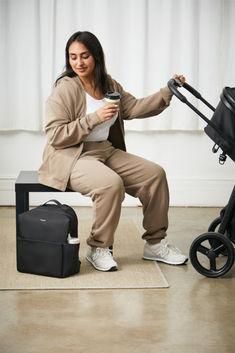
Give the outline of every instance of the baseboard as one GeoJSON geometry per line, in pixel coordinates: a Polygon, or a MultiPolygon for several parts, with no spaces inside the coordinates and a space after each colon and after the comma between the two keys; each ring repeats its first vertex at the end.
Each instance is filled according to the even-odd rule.
{"type": "Polygon", "coordinates": [[[228,202],[232,191],[234,186],[234,179],[169,179],[170,201],[171,206],[187,206],[210,207],[221,207],[225,206],[228,202]]]}
{"type": "MultiPolygon", "coordinates": [[[[234,185],[234,179],[172,179],[168,179],[170,192],[170,206],[187,206],[210,207],[221,207],[227,204],[234,185]]],[[[55,198],[63,203],[66,203],[72,206],[91,206],[92,204],[90,198],[85,197],[78,193],[30,193],[30,206],[36,206],[50,199],[55,198]]],[[[0,206],[15,206],[15,194],[14,190],[15,186],[15,177],[0,177],[0,206]]],[[[126,194],[123,206],[140,206],[139,200],[132,197],[126,194]]]]}

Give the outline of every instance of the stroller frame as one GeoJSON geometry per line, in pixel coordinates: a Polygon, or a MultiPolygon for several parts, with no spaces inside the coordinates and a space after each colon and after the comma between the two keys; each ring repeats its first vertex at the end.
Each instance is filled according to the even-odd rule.
{"type": "MultiPolygon", "coordinates": [[[[228,235],[228,229],[232,221],[235,209],[235,186],[234,186],[227,205],[224,209],[224,213],[221,212],[220,216],[215,219],[210,225],[207,232],[198,236],[191,245],[189,253],[191,262],[194,268],[201,274],[207,277],[211,277],[213,278],[222,276],[230,270],[235,260],[234,247],[228,235]]],[[[178,88],[183,87],[206,105],[215,113],[216,109],[202,97],[200,93],[187,83],[182,84],[179,79],[172,79],[168,81],[168,87],[177,98],[188,106],[198,115],[226,141],[227,137],[214,122],[209,119],[204,115],[195,107],[191,104],[185,96],[179,92],[178,88]]],[[[219,163],[223,165],[227,158],[226,151],[222,151],[219,157],[219,163]]],[[[215,154],[222,147],[215,144],[212,150],[215,154]]]]}

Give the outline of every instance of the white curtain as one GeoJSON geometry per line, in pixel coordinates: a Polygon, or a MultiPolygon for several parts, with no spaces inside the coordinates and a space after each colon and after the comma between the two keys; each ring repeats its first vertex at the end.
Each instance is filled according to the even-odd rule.
{"type": "MultiPolygon", "coordinates": [[[[223,86],[235,86],[235,47],[234,43],[235,23],[235,0],[229,0],[29,0],[0,0],[0,42],[1,46],[0,67],[0,130],[19,130],[42,131],[45,119],[44,110],[45,101],[51,91],[55,80],[64,69],[64,47],[70,35],[79,30],[88,30],[97,35],[104,49],[108,72],[127,90],[139,98],[153,93],[165,85],[174,73],[182,73],[186,76],[188,83],[200,91],[203,96],[213,105],[217,105],[223,86]]],[[[158,117],[139,121],[135,120],[126,124],[126,129],[143,131],[154,130],[200,130],[204,126],[200,118],[174,97],[170,107],[158,117]]],[[[213,114],[182,88],[181,91],[186,96],[209,117],[213,114]]]]}

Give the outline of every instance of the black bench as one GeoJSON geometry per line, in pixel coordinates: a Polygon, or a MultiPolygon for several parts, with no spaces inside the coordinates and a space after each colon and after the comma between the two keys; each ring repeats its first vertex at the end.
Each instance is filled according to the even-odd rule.
{"type": "MultiPolygon", "coordinates": [[[[16,212],[16,226],[18,223],[18,216],[19,214],[29,210],[29,193],[32,192],[61,192],[60,190],[49,187],[39,183],[38,180],[38,172],[36,171],[21,171],[16,180],[15,185],[15,190],[16,212]]],[[[71,190],[66,188],[65,192],[74,192],[71,190]]]]}
{"type": "MultiPolygon", "coordinates": [[[[29,193],[32,192],[61,192],[60,190],[49,187],[39,183],[38,180],[38,172],[36,171],[21,171],[15,182],[16,210],[16,215],[29,210],[29,193]]],[[[74,192],[71,190],[66,188],[65,192],[74,192]]]]}
{"type": "MultiPolygon", "coordinates": [[[[21,171],[16,180],[15,185],[15,189],[16,211],[16,233],[18,236],[18,215],[29,210],[29,193],[32,192],[63,192],[57,189],[52,188],[39,183],[38,180],[38,172],[36,171],[21,171]]],[[[67,188],[64,192],[70,192],[75,192],[74,191],[67,188]]],[[[111,251],[113,248],[111,245],[110,247],[111,251]]]]}

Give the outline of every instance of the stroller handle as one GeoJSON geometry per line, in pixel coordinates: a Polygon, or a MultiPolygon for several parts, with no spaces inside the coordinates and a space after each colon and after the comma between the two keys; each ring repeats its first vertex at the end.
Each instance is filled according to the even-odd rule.
{"type": "Polygon", "coordinates": [[[168,86],[174,95],[184,103],[186,103],[188,106],[188,101],[186,97],[178,91],[177,87],[183,87],[187,90],[194,96],[205,104],[213,111],[215,111],[215,108],[202,97],[200,93],[187,83],[182,84],[180,80],[178,79],[170,79],[168,82],[168,86]]]}
{"type": "MultiPolygon", "coordinates": [[[[175,88],[178,87],[183,87],[196,97],[196,98],[201,99],[203,99],[202,98],[201,94],[197,91],[191,86],[187,83],[185,82],[183,85],[179,79],[172,79],[168,81],[168,86],[173,93],[174,90],[174,93],[177,97],[177,91],[179,94],[179,91],[175,88]]],[[[180,92],[179,98],[180,96],[180,100],[184,100],[183,96],[180,92]]]]}
{"type": "Polygon", "coordinates": [[[173,79],[173,78],[169,80],[167,84],[172,93],[181,101],[184,103],[188,102],[187,101],[187,98],[182,94],[179,92],[177,88],[183,86],[180,80],[178,79],[173,79]]]}
{"type": "MultiPolygon", "coordinates": [[[[178,91],[177,87],[183,87],[191,93],[197,98],[199,99],[205,104],[215,113],[216,109],[202,97],[200,93],[195,90],[195,89],[185,82],[183,85],[179,79],[170,79],[168,82],[168,86],[171,91],[177,98],[188,106],[198,115],[211,127],[217,132],[218,136],[225,141],[226,141],[226,137],[220,129],[213,121],[209,119],[204,115],[194,106],[189,102],[185,96],[178,91]]],[[[223,154],[220,155],[220,164],[224,163],[226,158],[226,154],[223,149],[223,154]]],[[[213,148],[213,152],[216,153],[219,147],[216,142],[213,148]]],[[[229,102],[227,101],[224,103],[232,112],[232,108],[227,106],[229,105],[230,106],[231,100],[229,102]]],[[[204,130],[206,131],[206,127],[204,130]]],[[[212,138],[211,136],[212,140],[215,140],[212,138]]]]}
{"type": "Polygon", "coordinates": [[[218,128],[204,115],[195,107],[192,105],[184,95],[180,93],[177,87],[183,87],[191,93],[197,98],[199,99],[205,104],[214,112],[215,108],[202,97],[200,93],[193,88],[193,87],[186,83],[186,81],[183,85],[179,79],[170,79],[167,84],[172,93],[181,101],[187,105],[195,112],[205,121],[210,125],[218,132],[218,128]]]}

